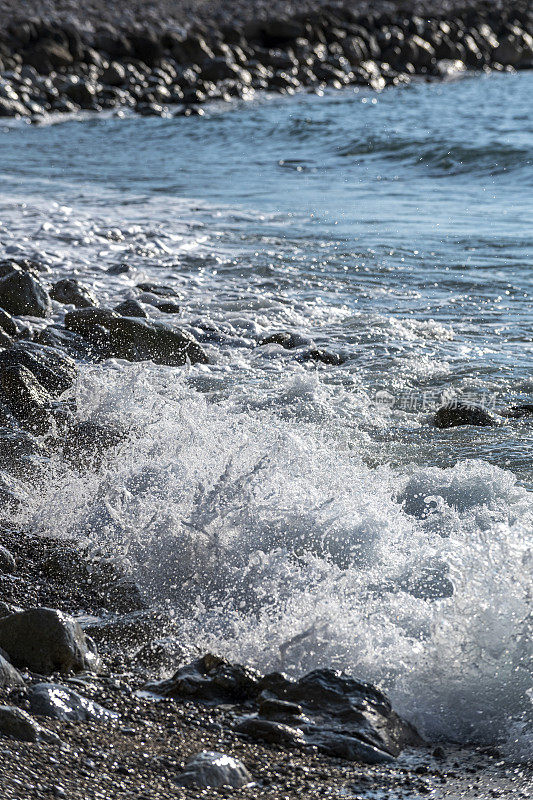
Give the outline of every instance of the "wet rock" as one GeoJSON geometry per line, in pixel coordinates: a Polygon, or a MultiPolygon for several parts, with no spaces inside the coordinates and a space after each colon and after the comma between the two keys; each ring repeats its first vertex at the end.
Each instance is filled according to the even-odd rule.
{"type": "Polygon", "coordinates": [[[502,415],[508,418],[517,419],[533,416],[533,404],[523,404],[510,407],[507,411],[503,412],[502,415]]]}
{"type": "Polygon", "coordinates": [[[362,740],[356,737],[329,730],[317,731],[308,738],[308,742],[315,745],[320,751],[332,757],[372,764],[391,763],[395,760],[388,752],[362,740]]]}
{"type": "Polygon", "coordinates": [[[223,659],[208,653],[201,658],[181,668],[169,679],[149,685],[150,690],[167,697],[180,698],[220,703],[244,703],[259,693],[259,684],[260,674],[255,671],[240,665],[232,665],[223,659]]]}
{"type": "Polygon", "coordinates": [[[92,292],[75,279],[61,279],[54,284],[50,292],[50,297],[60,303],[65,304],[71,304],[78,308],[92,307],[97,305],[96,299],[92,292]]]}
{"type": "Polygon", "coordinates": [[[259,343],[261,345],[278,344],[286,349],[293,349],[309,343],[309,339],[298,334],[287,332],[276,332],[262,338],[259,343]]]}
{"type": "Polygon", "coordinates": [[[73,359],[63,353],[59,349],[34,342],[20,342],[0,354],[0,371],[3,367],[14,366],[20,366],[30,371],[40,384],[54,397],[58,397],[65,391],[72,386],[77,376],[77,368],[73,359]]]}
{"type": "Polygon", "coordinates": [[[0,734],[14,739],[19,741],[32,742],[38,741],[41,737],[42,729],[28,713],[17,707],[5,705],[0,705],[0,734]]]}
{"type": "Polygon", "coordinates": [[[143,283],[138,283],[136,288],[144,292],[161,297],[178,297],[178,294],[174,288],[168,285],[151,283],[149,282],[141,282],[143,283]]]}
{"type": "Polygon", "coordinates": [[[298,362],[319,362],[327,365],[338,366],[343,364],[345,360],[341,355],[319,348],[310,348],[297,355],[298,362]]]}
{"type": "Polygon", "coordinates": [[[0,308],[0,327],[5,333],[11,337],[16,337],[18,334],[18,328],[16,324],[11,315],[7,313],[4,309],[0,308]]]}
{"type": "Polygon", "coordinates": [[[477,426],[492,426],[496,424],[495,418],[487,411],[480,407],[459,402],[452,402],[440,408],[435,414],[433,418],[433,422],[435,426],[442,429],[447,428],[470,425],[477,426]]]}
{"type": "Polygon", "coordinates": [[[21,426],[42,433],[46,431],[51,421],[51,405],[52,397],[27,368],[21,365],[0,366],[0,387],[3,403],[19,422],[21,426]]]}
{"type": "Polygon", "coordinates": [[[95,85],[91,81],[73,76],[72,81],[66,86],[65,91],[68,98],[83,109],[91,109],[95,104],[97,92],[95,85]]]}
{"type": "Polygon", "coordinates": [[[159,323],[137,318],[123,317],[111,311],[102,309],[81,309],[65,315],[65,324],[68,329],[80,334],[100,347],[107,348],[108,356],[133,361],[151,360],[155,363],[176,366],[184,365],[188,360],[192,363],[208,363],[207,356],[199,344],[190,334],[159,323]]]}
{"type": "Polygon", "coordinates": [[[29,693],[30,712],[34,714],[64,721],[88,721],[113,722],[117,720],[119,716],[116,712],[110,711],[92,700],[81,695],[69,688],[55,683],[39,683],[32,687],[29,693]]]}
{"type": "Polygon", "coordinates": [[[0,688],[8,688],[16,686],[20,686],[24,684],[22,677],[12,664],[0,653],[0,688]]]}
{"type": "Polygon", "coordinates": [[[420,744],[421,740],[414,728],[395,714],[387,698],[371,684],[358,682],[346,674],[326,669],[312,672],[295,682],[279,673],[264,675],[240,665],[231,665],[225,660],[212,655],[207,655],[181,668],[169,679],[148,684],[147,689],[163,696],[222,704],[230,703],[263,707],[266,700],[283,701],[303,710],[305,717],[297,728],[251,715],[240,721],[236,730],[251,736],[298,746],[306,742],[328,753],[336,752],[341,757],[365,761],[369,763],[386,762],[400,753],[403,748],[420,744]]]}
{"type": "Polygon", "coordinates": [[[128,299],[118,304],[114,309],[114,311],[122,316],[129,317],[134,317],[147,319],[148,315],[140,303],[132,299],[128,299]]]}
{"type": "Polygon", "coordinates": [[[33,67],[42,75],[51,73],[53,69],[70,66],[73,62],[73,58],[67,47],[62,44],[51,39],[47,40],[41,40],[34,46],[26,50],[23,54],[24,63],[33,67]]]}
{"type": "Polygon", "coordinates": [[[176,782],[183,787],[198,788],[219,788],[228,786],[234,788],[241,788],[252,781],[251,775],[241,761],[223,753],[207,751],[202,751],[188,761],[183,772],[177,777],[176,782]]]}
{"type": "Polygon", "coordinates": [[[0,647],[4,649],[15,666],[28,669],[41,674],[50,674],[56,672],[66,673],[71,671],[94,670],[98,665],[96,650],[92,642],[85,635],[77,622],[67,615],[56,610],[42,607],[31,609],[0,618],[0,647]]]}
{"type": "Polygon", "coordinates": [[[181,309],[178,304],[171,301],[160,301],[155,304],[155,306],[158,310],[164,313],[171,314],[179,314],[181,309]]]}
{"type": "Polygon", "coordinates": [[[0,572],[7,573],[13,573],[16,568],[16,563],[14,558],[10,551],[2,545],[0,545],[0,572]]]}
{"type": "Polygon", "coordinates": [[[18,269],[0,279],[0,306],[7,312],[16,316],[23,315],[38,317],[46,317],[49,313],[51,306],[50,299],[47,291],[38,280],[30,274],[18,269]]]}
{"type": "Polygon", "coordinates": [[[240,720],[235,726],[235,731],[244,734],[252,739],[264,741],[273,744],[277,744],[292,747],[298,747],[306,744],[306,740],[301,730],[282,723],[264,719],[254,716],[249,716],[240,720]]]}
{"type": "MultiPolygon", "coordinates": [[[[41,458],[46,457],[47,453],[45,448],[37,438],[28,432],[21,429],[16,424],[14,425],[0,427],[0,462],[3,468],[23,479],[31,477],[33,470],[37,468],[41,458]]],[[[0,572],[2,567],[0,557],[0,572]]]]}
{"type": "Polygon", "coordinates": [[[117,87],[122,86],[126,80],[126,72],[123,66],[119,62],[113,61],[109,65],[104,71],[102,75],[102,82],[107,85],[117,87]]]}
{"type": "Polygon", "coordinates": [[[258,707],[260,716],[268,719],[281,720],[285,720],[296,718],[301,716],[303,711],[302,707],[298,704],[267,697],[259,700],[258,707]]]}
{"type": "Polygon", "coordinates": [[[77,466],[86,468],[99,466],[106,451],[124,441],[128,434],[127,429],[116,425],[98,423],[90,421],[80,421],[71,423],[66,430],[63,442],[63,457],[71,463],[77,466]]]}
{"type": "Polygon", "coordinates": [[[72,358],[77,360],[88,361],[99,360],[106,356],[97,347],[91,344],[80,335],[65,329],[57,325],[52,325],[45,328],[35,335],[35,342],[66,353],[72,358]]]}

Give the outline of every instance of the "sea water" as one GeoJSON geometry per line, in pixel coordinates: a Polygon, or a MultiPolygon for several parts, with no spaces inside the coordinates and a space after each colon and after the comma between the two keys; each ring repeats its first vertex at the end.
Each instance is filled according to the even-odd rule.
{"type": "MultiPolygon", "coordinates": [[[[91,117],[53,120],[47,125],[5,124],[0,130],[0,247],[2,256],[36,256],[52,267],[47,279],[73,275],[94,289],[102,305],[139,295],[134,286],[143,280],[170,285],[179,293],[182,312],[178,319],[151,309],[151,315],[191,330],[208,352],[211,364],[180,369],[115,361],[83,366],[74,392],[80,418],[126,424],[131,435],[105,458],[101,470],[81,473],[57,459],[43,465],[43,479],[28,490],[20,521],[48,534],[74,537],[110,552],[133,573],[149,603],[170,608],[179,624],[181,645],[215,651],[233,660],[296,675],[319,666],[331,666],[378,683],[428,740],[504,743],[511,758],[526,758],[531,749],[531,634],[533,478],[531,421],[502,419],[496,427],[438,430],[431,425],[433,411],[450,398],[479,403],[496,413],[514,403],[530,402],[533,391],[532,219],[533,213],[533,73],[512,75],[475,76],[444,84],[421,83],[376,94],[365,90],[300,95],[208,109],[205,117],[166,119],[91,117]],[[298,355],[312,345],[344,357],[340,366],[301,361],[298,355]],[[259,342],[276,330],[297,334],[300,350],[259,342]],[[107,271],[122,262],[131,270],[117,275],[107,271]]],[[[54,304],[54,317],[60,321],[66,308],[54,304]]]]}

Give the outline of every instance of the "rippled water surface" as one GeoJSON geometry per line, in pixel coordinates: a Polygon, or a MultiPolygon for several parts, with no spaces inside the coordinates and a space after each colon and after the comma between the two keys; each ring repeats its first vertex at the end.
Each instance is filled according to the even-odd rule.
{"type": "Polygon", "coordinates": [[[530,402],[533,391],[532,219],[533,213],[533,73],[527,72],[391,90],[262,100],[229,110],[212,109],[205,118],[72,120],[45,126],[7,126],[0,131],[0,242],[3,252],[40,255],[58,275],[75,273],[107,303],[135,295],[134,285],[144,279],[170,284],[181,294],[181,322],[203,342],[213,363],[184,370],[116,362],[84,368],[76,390],[81,416],[126,421],[134,432],[97,473],[77,474],[59,462],[48,465],[41,488],[29,495],[24,517],[44,531],[90,537],[97,545],[108,543],[130,566],[155,604],[168,600],[182,624],[183,640],[259,666],[296,672],[329,664],[381,683],[398,707],[431,739],[507,741],[510,754],[523,756],[530,745],[531,627],[532,421],[504,420],[497,427],[436,430],[428,421],[444,397],[458,396],[486,404],[496,412],[515,402],[530,402]],[[312,342],[347,359],[341,367],[301,362],[298,356],[312,342]],[[302,351],[258,345],[265,333],[288,330],[301,336],[302,351]],[[131,265],[130,273],[112,276],[106,270],[123,261],[131,265]]]}

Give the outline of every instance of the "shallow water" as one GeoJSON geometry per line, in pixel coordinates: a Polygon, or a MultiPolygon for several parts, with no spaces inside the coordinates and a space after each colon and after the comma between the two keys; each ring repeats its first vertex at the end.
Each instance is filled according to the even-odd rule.
{"type": "Polygon", "coordinates": [[[77,119],[45,126],[7,126],[0,131],[1,251],[40,255],[57,275],[75,273],[110,302],[134,295],[134,285],[144,279],[172,284],[181,293],[182,323],[204,342],[213,363],[184,370],[117,362],[85,367],[76,390],[82,417],[120,419],[134,428],[130,440],[109,457],[101,474],[77,475],[60,462],[48,464],[40,491],[29,494],[23,518],[44,531],[88,537],[96,547],[110,542],[118,558],[126,560],[155,604],[167,601],[181,622],[183,640],[268,669],[302,672],[318,665],[333,665],[382,684],[396,705],[428,738],[458,741],[506,741],[511,756],[525,757],[530,746],[531,626],[532,422],[503,420],[498,427],[436,431],[428,421],[444,396],[476,400],[497,411],[516,401],[530,401],[533,389],[532,216],[533,73],[520,73],[390,90],[263,100],[228,110],[212,109],[204,119],[77,119]],[[295,352],[273,345],[257,347],[262,335],[285,329],[347,358],[341,367],[298,363],[295,352]],[[126,275],[110,276],[107,268],[124,260],[134,268],[126,275]]]}

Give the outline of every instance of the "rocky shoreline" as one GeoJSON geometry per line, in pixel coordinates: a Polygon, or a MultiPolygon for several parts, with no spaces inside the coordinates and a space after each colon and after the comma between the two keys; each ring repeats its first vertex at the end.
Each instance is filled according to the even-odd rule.
{"type": "MultiPolygon", "coordinates": [[[[0,759],[5,775],[3,787],[5,798],[52,797],[84,798],[161,797],[227,796],[238,787],[244,797],[315,798],[319,796],[376,797],[376,792],[391,790],[397,796],[458,797],[465,788],[485,798],[483,784],[492,797],[526,797],[530,774],[501,761],[496,751],[471,748],[460,751],[425,745],[413,727],[396,715],[380,689],[336,672],[322,669],[294,682],[279,674],[264,675],[209,655],[181,650],[178,624],[166,608],[149,607],[135,583],[105,551],[92,552],[90,543],[47,538],[16,524],[16,511],[24,502],[23,487],[40,485],[43,463],[56,456],[80,472],[100,470],[105,454],[122,445],[133,432],[77,419],[73,388],[81,365],[117,357],[131,362],[148,360],[174,368],[210,360],[201,342],[174,324],[180,309],[172,286],[139,282],[136,297],[124,300],[113,309],[101,307],[95,294],[76,279],[51,280],[44,262],[20,259],[0,261],[0,384],[3,390],[0,406],[1,501],[0,530],[0,759]],[[156,308],[167,321],[150,318],[156,308]]],[[[279,330],[256,342],[258,347],[278,345],[294,352],[294,357],[330,370],[343,362],[335,353],[311,347],[305,338],[279,330]]],[[[498,419],[481,410],[458,403],[439,409],[432,421],[436,427],[498,424],[498,419]]],[[[527,405],[504,412],[511,419],[530,416],[533,406],[527,405]]]]}
{"type": "Polygon", "coordinates": [[[142,21],[125,25],[98,22],[93,11],[83,25],[79,20],[65,22],[58,9],[48,17],[5,17],[9,8],[4,7],[4,26],[0,34],[0,116],[38,121],[50,114],[108,111],[119,115],[129,111],[148,116],[201,115],[204,103],[252,98],[258,92],[289,94],[302,90],[321,92],[328,88],[367,87],[377,90],[418,80],[443,80],[466,71],[529,69],[533,66],[532,12],[528,0],[515,0],[511,3],[478,2],[465,4],[363,5],[307,3],[296,14],[291,7],[281,8],[279,17],[259,5],[257,15],[238,20],[239,4],[222,13],[216,3],[199,5],[195,12],[184,6],[180,24],[142,21]]]}

